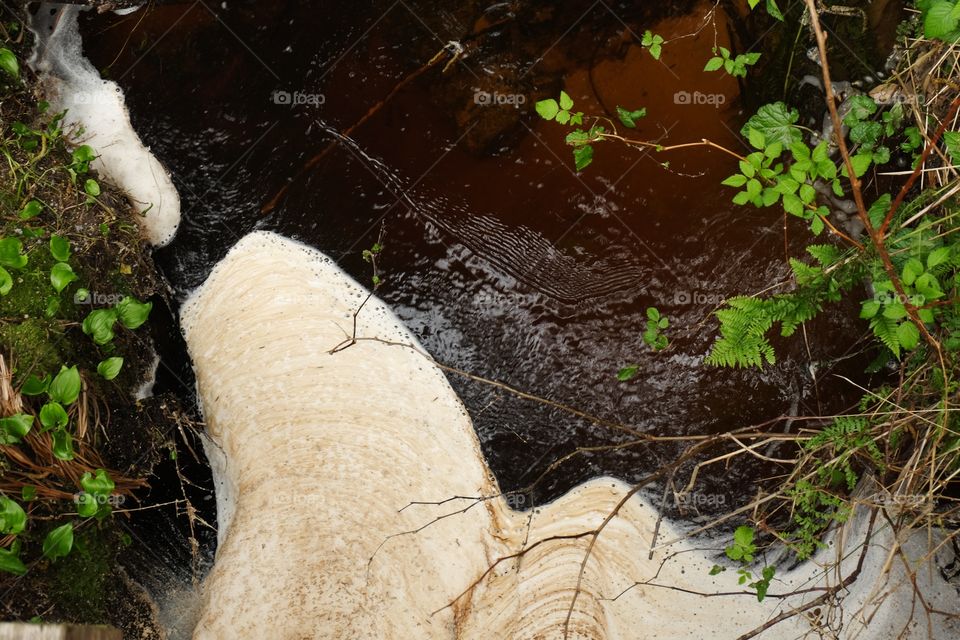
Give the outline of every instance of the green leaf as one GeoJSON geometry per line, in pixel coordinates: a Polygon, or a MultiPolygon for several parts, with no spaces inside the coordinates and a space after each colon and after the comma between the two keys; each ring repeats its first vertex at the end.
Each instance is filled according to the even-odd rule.
{"type": "Polygon", "coordinates": [[[775,0],[766,0],[766,8],[768,13],[774,18],[779,21],[784,22],[784,16],[778,6],[775,0]]]}
{"type": "Polygon", "coordinates": [[[783,206],[785,210],[792,215],[799,217],[804,217],[804,207],[800,198],[793,194],[788,194],[783,195],[783,206]]]}
{"type": "Polygon", "coordinates": [[[5,296],[10,292],[13,286],[13,279],[9,272],[4,268],[0,266],[0,295],[5,296]]]}
{"type": "Polygon", "coordinates": [[[101,192],[100,186],[96,180],[90,178],[85,181],[84,186],[84,190],[88,196],[93,197],[99,196],[101,192]]]}
{"type": "Polygon", "coordinates": [[[954,3],[944,0],[939,0],[932,3],[927,10],[923,25],[925,37],[940,39],[947,41],[952,41],[955,37],[954,31],[957,31],[959,22],[957,17],[953,15],[954,8],[954,3]]]}
{"type": "Polygon", "coordinates": [[[89,169],[90,162],[96,158],[94,150],[88,145],[81,145],[74,150],[72,154],[73,163],[72,164],[72,168],[78,173],[86,173],[89,169]]]}
{"type": "Polygon", "coordinates": [[[556,100],[552,99],[547,99],[536,102],[535,107],[536,111],[544,120],[553,120],[559,111],[560,110],[556,100]]]}
{"type": "Polygon", "coordinates": [[[52,268],[50,272],[50,281],[57,293],[61,293],[69,284],[77,279],[77,277],[72,268],[67,262],[57,262],[52,268]]]}
{"type": "Polygon", "coordinates": [[[3,47],[5,48],[0,48],[0,69],[15,79],[18,79],[20,74],[19,65],[16,57],[10,49],[3,47]]]}
{"type": "Polygon", "coordinates": [[[734,174],[720,183],[723,185],[738,188],[744,185],[748,181],[747,177],[741,174],[734,174]]]}
{"type": "Polygon", "coordinates": [[[862,303],[861,311],[859,317],[863,319],[869,319],[874,317],[879,311],[881,306],[879,302],[874,300],[869,300],[862,303]]]}
{"type": "Polygon", "coordinates": [[[906,350],[911,350],[915,348],[919,342],[920,334],[919,330],[913,322],[907,321],[900,324],[897,330],[897,336],[902,348],[906,350]]]}
{"type": "Polygon", "coordinates": [[[723,66],[723,57],[715,56],[710,58],[704,67],[704,71],[710,72],[715,71],[719,69],[723,66]]]}
{"type": "Polygon", "coordinates": [[[23,247],[21,241],[16,238],[4,238],[0,240],[0,265],[16,269],[20,269],[26,266],[28,261],[27,256],[23,254],[23,247]]]}
{"type": "Polygon", "coordinates": [[[569,111],[573,107],[574,103],[572,99],[566,92],[561,90],[560,94],[559,105],[561,110],[565,110],[569,111]]]}
{"type": "Polygon", "coordinates": [[[629,111],[618,105],[616,109],[620,121],[628,128],[636,128],[636,121],[643,117],[645,117],[647,112],[645,108],[638,109],[633,111],[629,111]]]}
{"type": "Polygon", "coordinates": [[[73,526],[72,522],[53,529],[48,533],[43,543],[43,555],[52,560],[67,556],[72,549],[74,537],[73,526]]]}
{"type": "Polygon", "coordinates": [[[82,488],[90,494],[108,496],[112,494],[115,488],[115,483],[109,476],[106,470],[101,468],[96,470],[95,473],[85,472],[81,478],[80,483],[82,488]]]}
{"type": "Polygon", "coordinates": [[[570,121],[571,116],[570,112],[565,110],[560,110],[556,116],[556,122],[562,124],[566,124],[570,121]]]}
{"type": "Polygon", "coordinates": [[[740,131],[743,136],[748,138],[750,130],[756,130],[764,135],[768,144],[781,143],[785,148],[802,141],[802,134],[800,130],[795,124],[799,118],[798,111],[788,108],[782,101],[762,106],[747,122],[740,131]]]}
{"type": "Polygon", "coordinates": [[[934,250],[928,255],[926,263],[928,269],[932,269],[950,260],[951,249],[948,245],[947,247],[940,247],[934,250]]]}
{"type": "Polygon", "coordinates": [[[0,444],[15,444],[20,442],[27,434],[30,430],[34,421],[34,417],[29,414],[18,413],[18,414],[0,419],[0,444]]]}
{"type": "Polygon", "coordinates": [[[898,301],[885,305],[882,315],[886,318],[893,320],[898,320],[907,316],[907,312],[905,306],[898,301]]]}
{"type": "Polygon", "coordinates": [[[25,575],[27,571],[26,567],[19,558],[19,542],[15,542],[13,547],[9,549],[0,548],[0,571],[4,571],[19,576],[25,575]]]}
{"type": "Polygon", "coordinates": [[[25,381],[22,386],[20,393],[24,395],[33,396],[40,395],[47,392],[51,379],[49,375],[39,378],[36,376],[31,374],[25,381]]]}
{"type": "Polygon", "coordinates": [[[922,262],[915,258],[910,258],[905,264],[901,274],[904,284],[908,285],[913,285],[916,280],[924,271],[924,267],[922,262]]]}
{"type": "Polygon", "coordinates": [[[26,526],[27,517],[22,507],[13,500],[5,496],[0,496],[0,534],[9,535],[16,535],[22,532],[26,526]]]}
{"type": "Polygon", "coordinates": [[[68,416],[63,406],[56,402],[47,402],[41,409],[39,416],[41,423],[43,427],[42,431],[46,431],[54,429],[61,429],[65,428],[68,422],[68,416]]]}
{"type": "Polygon", "coordinates": [[[96,496],[83,492],[82,492],[76,497],[77,513],[82,517],[91,517],[97,514],[99,506],[96,496]]]}
{"type": "Polygon", "coordinates": [[[147,319],[152,308],[152,302],[143,303],[128,295],[116,305],[119,321],[127,328],[133,330],[139,328],[147,319]]]}
{"type": "Polygon", "coordinates": [[[39,215],[43,210],[43,206],[41,202],[35,199],[31,199],[18,214],[21,220],[29,220],[39,215]]]}
{"type": "Polygon", "coordinates": [[[53,443],[52,450],[55,457],[62,460],[72,460],[74,456],[72,444],[72,437],[70,433],[64,429],[60,429],[53,432],[53,443]]]}
{"type": "Polygon", "coordinates": [[[110,357],[100,362],[97,367],[97,371],[100,376],[107,380],[113,380],[120,372],[123,362],[123,357],[110,357]]]}
{"type": "Polygon", "coordinates": [[[639,370],[639,366],[635,365],[630,365],[620,369],[617,374],[617,379],[622,382],[625,382],[630,380],[637,375],[639,370]]]}
{"type": "Polygon", "coordinates": [[[726,570],[726,567],[719,565],[716,564],[710,569],[709,574],[710,576],[716,575],[726,570]]]}
{"type": "MultiPolygon", "coordinates": [[[[960,165],[960,132],[948,131],[943,134],[943,139],[953,165],[960,165]]],[[[956,5],[960,7],[960,2],[956,5]]]]}
{"type": "Polygon", "coordinates": [[[874,229],[881,226],[890,208],[892,199],[890,194],[883,194],[871,205],[868,211],[868,216],[874,229]]]}
{"type": "Polygon", "coordinates": [[[109,343],[114,337],[113,327],[118,317],[118,313],[116,309],[110,308],[91,311],[84,320],[81,326],[83,332],[92,338],[95,344],[102,345],[109,343]]]}
{"type": "Polygon", "coordinates": [[[69,240],[60,236],[53,234],[50,239],[49,246],[51,254],[57,261],[66,262],[69,260],[71,253],[69,240]]]}
{"type": "Polygon", "coordinates": [[[56,315],[60,308],[61,302],[59,298],[55,296],[49,296],[47,299],[47,304],[44,311],[44,316],[48,318],[52,318],[56,315]]]}
{"type": "Polygon", "coordinates": [[[60,371],[54,378],[50,385],[48,393],[51,399],[64,405],[69,405],[76,401],[79,396],[81,388],[81,378],[77,368],[75,365],[69,368],[62,366],[60,371]]]}
{"type": "Polygon", "coordinates": [[[844,123],[852,126],[853,124],[866,119],[878,111],[878,106],[874,100],[868,95],[855,95],[850,98],[848,115],[844,118],[844,123]]]}
{"type": "Polygon", "coordinates": [[[922,294],[926,300],[930,301],[942,298],[944,294],[937,278],[930,273],[926,272],[918,278],[914,284],[916,290],[922,294]]]}
{"type": "MultiPolygon", "coordinates": [[[[862,177],[867,171],[873,159],[873,154],[869,152],[860,152],[855,155],[850,157],[850,163],[852,166],[856,177],[862,177]]],[[[850,177],[845,163],[842,170],[842,175],[845,177],[850,177]]]]}
{"type": "Polygon", "coordinates": [[[591,163],[593,158],[593,149],[591,145],[582,145],[574,149],[573,152],[575,167],[577,171],[581,171],[591,163]]]}
{"type": "Polygon", "coordinates": [[[23,485],[21,491],[23,501],[27,502],[31,502],[36,500],[37,496],[37,490],[36,486],[32,485],[23,485]]]}

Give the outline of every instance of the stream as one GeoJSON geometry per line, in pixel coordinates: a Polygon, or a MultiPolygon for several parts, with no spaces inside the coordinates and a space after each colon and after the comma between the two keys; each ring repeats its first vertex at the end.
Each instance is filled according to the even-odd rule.
{"type": "MultiPolygon", "coordinates": [[[[749,93],[772,90],[701,71],[714,45],[731,46],[731,29],[722,10],[709,2],[514,5],[399,1],[394,3],[233,2],[163,5],[123,16],[88,13],[81,21],[86,53],[103,75],[121,84],[139,136],[170,170],[183,202],[183,221],[174,242],[158,252],[158,262],[182,301],[238,239],[255,228],[276,231],[321,249],[361,283],[371,283],[372,269],[361,255],[382,237],[379,294],[442,364],[656,434],[682,435],[724,432],[782,416],[828,414],[854,403],[861,392],[840,376],[865,384],[864,326],[856,319],[854,295],[846,312],[815,320],[790,340],[776,339],[778,363],[761,371],[717,369],[701,364],[718,331],[711,313],[728,296],[753,293],[790,277],[784,254],[800,255],[811,239],[803,224],[776,211],[737,207],[720,181],[737,170],[735,159],[701,147],[660,154],[609,144],[598,145],[593,165],[577,175],[562,126],[536,117],[533,104],[564,89],[587,115],[612,113],[617,105],[649,111],[629,135],[667,145],[707,139],[730,148],[742,148],[737,131],[755,107],[747,107],[749,93]],[[670,317],[670,349],[654,354],[641,340],[648,306],[670,317]],[[442,63],[413,75],[451,40],[465,44],[465,55],[444,70],[442,63]],[[646,28],[666,38],[662,59],[656,61],[638,41],[646,28]],[[633,381],[620,382],[616,372],[629,363],[640,367],[633,381]],[[263,209],[286,187],[275,208],[263,209]]],[[[558,458],[580,447],[623,442],[625,436],[497,387],[450,373],[449,380],[466,405],[489,463],[505,492],[524,488],[558,458]]],[[[549,501],[584,480],[606,473],[633,482],[675,456],[682,444],[595,452],[572,459],[517,501],[521,509],[549,501]]],[[[758,473],[776,470],[752,460],[705,468],[695,491],[711,498],[680,514],[691,520],[729,509],[752,495],[758,473]]],[[[173,350],[163,366],[189,389],[188,366],[173,350]]]]}

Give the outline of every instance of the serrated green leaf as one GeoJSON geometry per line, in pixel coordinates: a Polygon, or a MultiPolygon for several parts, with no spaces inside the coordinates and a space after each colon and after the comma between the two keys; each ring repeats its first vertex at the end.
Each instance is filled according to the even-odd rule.
{"type": "Polygon", "coordinates": [[[914,284],[917,279],[924,271],[924,267],[922,262],[915,258],[910,258],[904,265],[901,276],[904,283],[909,286],[914,284]]]}
{"type": "Polygon", "coordinates": [[[747,177],[741,174],[735,174],[730,176],[721,182],[722,185],[737,188],[741,187],[748,181],[747,177]]]}
{"type": "Polygon", "coordinates": [[[593,158],[593,149],[591,145],[584,145],[577,147],[573,150],[574,162],[576,170],[581,171],[591,163],[593,158]]]}
{"type": "Polygon", "coordinates": [[[715,71],[719,69],[723,66],[723,57],[715,56],[710,58],[704,67],[704,71],[709,72],[715,71]]]}
{"type": "Polygon", "coordinates": [[[617,114],[620,121],[628,128],[636,128],[636,121],[646,116],[646,108],[643,108],[631,111],[617,105],[617,114]]]}
{"type": "Polygon", "coordinates": [[[950,260],[951,250],[950,246],[940,247],[933,250],[927,257],[927,269],[933,269],[938,266],[947,262],[950,260]]]}
{"type": "Polygon", "coordinates": [[[546,99],[537,102],[535,105],[536,112],[545,120],[553,120],[559,111],[560,109],[556,100],[552,99],[546,99]]]}
{"type": "Polygon", "coordinates": [[[802,132],[795,125],[799,118],[799,114],[796,110],[790,109],[782,102],[777,102],[760,107],[756,114],[750,118],[740,131],[743,136],[748,138],[750,130],[757,130],[763,134],[768,144],[777,142],[788,148],[792,145],[802,141],[802,132]]]}
{"type": "Polygon", "coordinates": [[[908,321],[900,324],[897,330],[897,336],[902,348],[906,350],[912,350],[918,345],[920,336],[919,328],[912,322],[908,321]]]}

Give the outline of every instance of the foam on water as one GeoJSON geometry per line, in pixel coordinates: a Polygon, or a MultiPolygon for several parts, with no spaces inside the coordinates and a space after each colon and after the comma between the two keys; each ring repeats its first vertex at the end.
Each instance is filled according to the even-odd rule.
{"type": "Polygon", "coordinates": [[[153,245],[164,245],[172,239],[180,221],[180,200],[169,174],[144,145],[132,127],[121,89],[115,82],[101,79],[99,74],[84,55],[77,23],[80,7],[42,4],[30,23],[38,42],[29,64],[38,71],[53,112],[67,111],[62,125],[76,144],[89,144],[98,156],[91,164],[101,175],[124,191],[142,215],[140,225],[146,239],[153,245]]]}

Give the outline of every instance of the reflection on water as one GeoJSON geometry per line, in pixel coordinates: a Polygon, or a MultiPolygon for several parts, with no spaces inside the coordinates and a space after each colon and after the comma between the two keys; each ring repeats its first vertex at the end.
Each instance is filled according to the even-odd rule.
{"type": "MultiPolygon", "coordinates": [[[[700,72],[713,44],[729,45],[724,17],[703,21],[711,3],[644,6],[579,2],[534,7],[464,3],[455,9],[428,2],[352,4],[278,2],[225,4],[214,13],[202,3],[156,8],[127,16],[90,16],[84,26],[89,56],[124,87],[140,134],[172,171],[184,203],[185,219],[177,239],[159,258],[181,295],[199,283],[235,240],[253,228],[268,228],[305,241],[334,257],[359,280],[369,282],[370,272],[360,255],[385,228],[382,294],[438,361],[659,434],[721,432],[791,412],[809,414],[841,405],[857,395],[831,375],[831,363],[821,363],[816,386],[807,367],[838,343],[854,345],[862,330],[854,324],[811,323],[805,334],[779,345],[781,362],[762,372],[717,371],[700,365],[717,329],[709,314],[725,296],[759,291],[770,282],[786,279],[784,221],[779,213],[735,208],[719,182],[735,169],[731,158],[699,148],[659,154],[606,144],[586,172],[575,175],[562,126],[537,119],[532,103],[565,89],[585,113],[603,115],[621,105],[649,110],[630,136],[670,144],[708,139],[737,149],[742,113],[737,82],[725,75],[700,72]],[[646,307],[656,306],[671,319],[672,349],[653,355],[640,341],[646,307]],[[450,40],[463,41],[467,54],[444,72],[439,64],[390,94],[450,40]],[[265,215],[260,210],[301,168],[374,108],[373,114],[290,186],[277,208],[265,215]],[[645,28],[668,39],[659,62],[638,43],[645,28]],[[617,382],[616,371],[630,361],[640,365],[640,374],[630,383],[617,382]]],[[[557,457],[580,445],[615,442],[618,436],[548,407],[511,397],[502,390],[451,376],[470,411],[486,453],[505,490],[526,485],[557,457]]],[[[569,463],[536,491],[539,501],[601,472],[633,480],[677,453],[665,446],[593,454],[569,463]]],[[[710,468],[700,480],[732,501],[748,494],[743,468],[710,468]]],[[[799,255],[807,235],[790,221],[786,243],[799,255]]],[[[836,372],[857,376],[863,361],[851,359],[838,363],[836,372]]]]}

